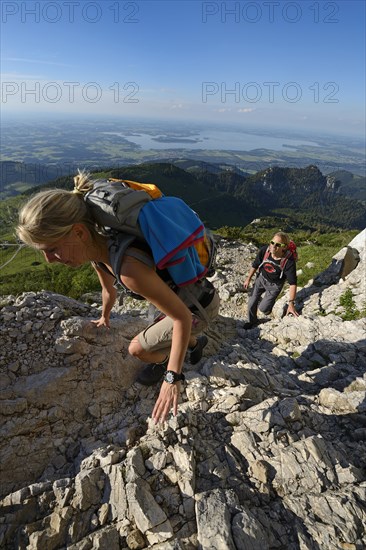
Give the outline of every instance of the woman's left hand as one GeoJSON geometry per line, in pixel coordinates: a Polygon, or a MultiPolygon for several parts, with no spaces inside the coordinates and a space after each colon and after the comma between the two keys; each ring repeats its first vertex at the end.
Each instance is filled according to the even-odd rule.
{"type": "Polygon", "coordinates": [[[180,382],[175,382],[174,384],[170,384],[164,381],[163,381],[160,392],[152,413],[152,417],[155,423],[164,422],[167,418],[171,408],[173,408],[173,415],[176,416],[178,407],[178,401],[180,393],[180,382]]]}

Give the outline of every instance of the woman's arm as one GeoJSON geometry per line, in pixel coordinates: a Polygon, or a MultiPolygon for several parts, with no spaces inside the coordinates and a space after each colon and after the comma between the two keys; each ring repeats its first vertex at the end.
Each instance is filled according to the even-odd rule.
{"type": "MultiPolygon", "coordinates": [[[[132,257],[126,256],[123,262],[121,270],[121,280],[129,289],[141,295],[173,320],[173,329],[171,350],[167,369],[181,374],[182,368],[191,333],[192,314],[183,302],[156,273],[152,268],[132,257]]],[[[177,413],[180,383],[170,384],[164,381],[152,414],[153,419],[157,422],[165,420],[171,408],[173,407],[173,414],[177,413]]]]}
{"type": "Polygon", "coordinates": [[[113,307],[115,303],[117,296],[117,291],[114,285],[114,277],[103,270],[94,264],[92,265],[97,273],[102,289],[102,313],[101,317],[97,320],[92,322],[98,327],[104,326],[110,329],[110,314],[113,307]]]}

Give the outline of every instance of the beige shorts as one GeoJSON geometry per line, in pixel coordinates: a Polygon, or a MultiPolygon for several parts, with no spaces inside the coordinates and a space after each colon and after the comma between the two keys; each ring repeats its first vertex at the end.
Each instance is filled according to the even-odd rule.
{"type": "MultiPolygon", "coordinates": [[[[173,323],[172,319],[166,316],[163,317],[156,320],[143,331],[138,334],[137,338],[142,348],[146,351],[155,351],[164,349],[170,347],[172,341],[173,323]]],[[[205,312],[210,322],[211,321],[216,318],[219,312],[220,300],[217,292],[216,291],[209,305],[205,308],[205,312]]],[[[208,324],[206,320],[204,320],[198,315],[192,313],[192,322],[191,335],[197,335],[207,328],[208,324]]]]}

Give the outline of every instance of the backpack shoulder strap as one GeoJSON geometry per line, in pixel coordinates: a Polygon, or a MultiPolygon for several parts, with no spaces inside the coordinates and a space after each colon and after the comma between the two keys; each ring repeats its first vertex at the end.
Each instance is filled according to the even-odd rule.
{"type": "Polygon", "coordinates": [[[291,251],[289,250],[288,249],[286,253],[281,260],[280,265],[281,271],[283,271],[286,265],[288,260],[293,257],[293,255],[291,251]]]}
{"type": "Polygon", "coordinates": [[[291,250],[287,250],[286,254],[285,255],[281,260],[280,265],[281,273],[280,278],[282,278],[284,271],[285,267],[287,263],[290,258],[293,258],[293,254],[291,250]]]}
{"type": "Polygon", "coordinates": [[[124,286],[120,278],[120,275],[123,258],[125,254],[128,247],[130,247],[135,239],[135,236],[124,233],[119,232],[115,232],[109,242],[109,255],[113,272],[119,284],[124,286]]]}
{"type": "Polygon", "coordinates": [[[269,257],[270,253],[270,249],[268,246],[266,250],[262,261],[258,267],[258,272],[259,270],[263,265],[269,257]]]}
{"type": "MultiPolygon", "coordinates": [[[[150,267],[154,267],[154,263],[152,258],[146,250],[145,245],[140,248],[141,242],[134,237],[136,236],[114,231],[108,243],[109,249],[109,254],[111,265],[115,279],[115,285],[121,285],[125,293],[136,299],[143,299],[143,297],[135,293],[126,287],[123,283],[120,276],[121,268],[124,256],[132,256],[150,267]]],[[[108,269],[106,270],[110,273],[108,269]]]]}

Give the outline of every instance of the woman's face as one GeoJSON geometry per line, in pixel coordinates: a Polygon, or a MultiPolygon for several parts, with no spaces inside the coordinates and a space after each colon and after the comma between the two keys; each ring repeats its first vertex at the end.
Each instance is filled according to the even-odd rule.
{"type": "Polygon", "coordinates": [[[37,244],[37,248],[42,252],[47,262],[50,263],[58,262],[71,267],[78,267],[89,261],[87,253],[87,247],[85,243],[84,234],[77,225],[74,225],[70,232],[68,234],[52,244],[46,243],[37,244]]]}
{"type": "Polygon", "coordinates": [[[287,244],[283,243],[281,237],[278,235],[274,235],[270,243],[270,250],[271,254],[277,256],[281,256],[285,253],[287,249],[287,244]]]}

